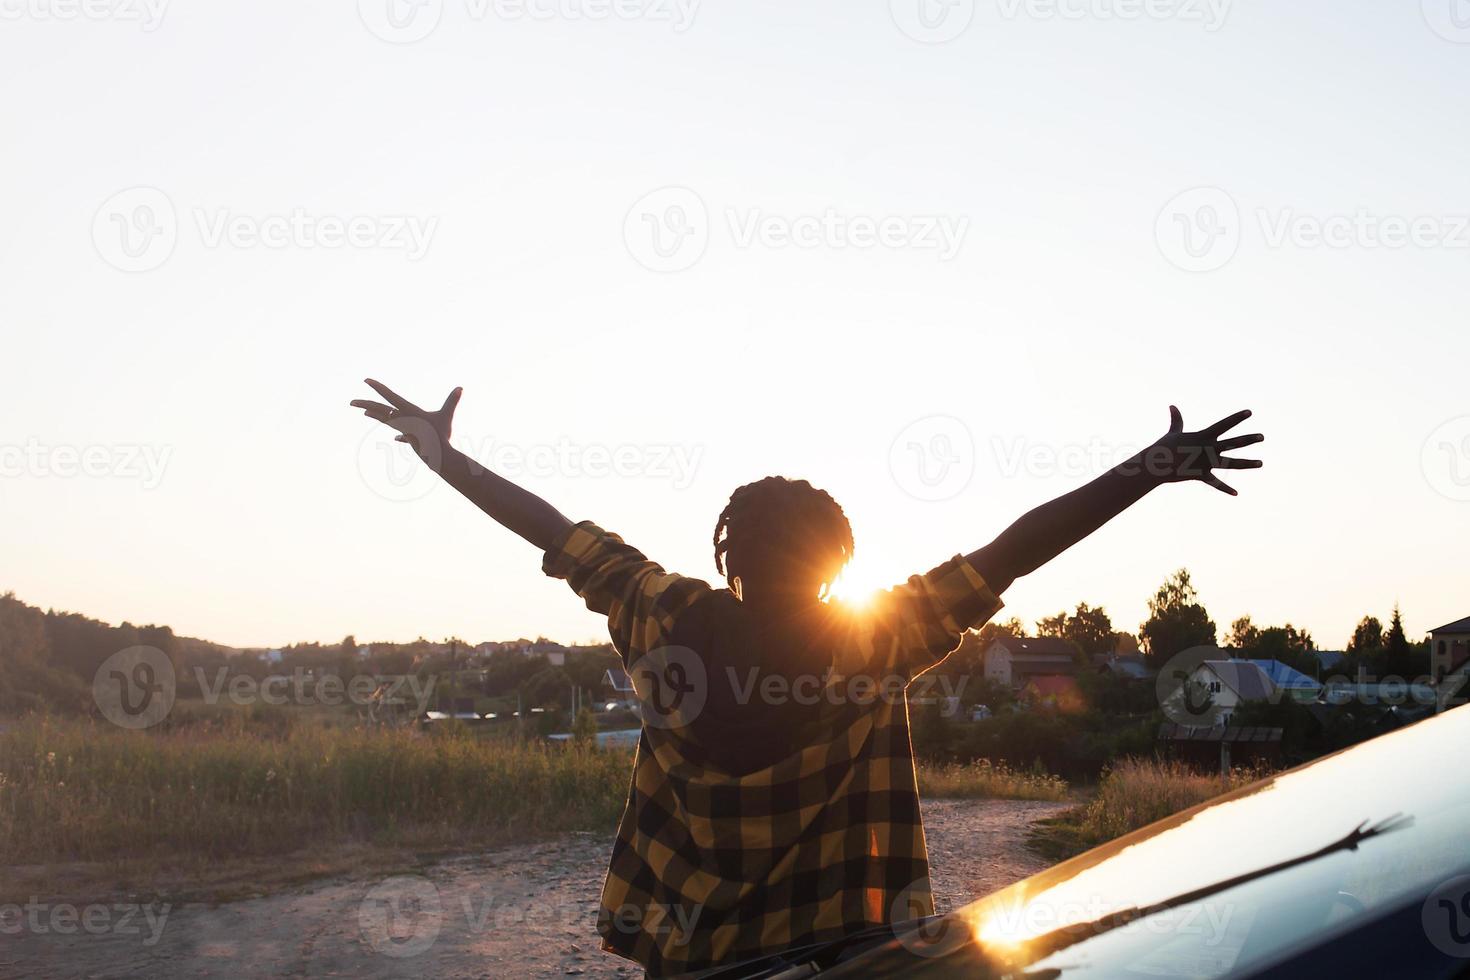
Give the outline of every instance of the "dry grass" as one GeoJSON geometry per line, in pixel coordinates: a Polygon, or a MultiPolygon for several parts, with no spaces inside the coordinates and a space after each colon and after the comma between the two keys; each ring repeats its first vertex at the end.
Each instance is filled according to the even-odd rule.
{"type": "Polygon", "coordinates": [[[228,727],[141,734],[86,722],[31,719],[11,726],[0,739],[0,864],[131,859],[149,856],[218,859],[279,855],[354,842],[428,848],[507,842],[560,831],[612,827],[624,803],[629,777],[629,756],[464,737],[429,737],[410,731],[316,727],[264,733],[228,727]]]}
{"type": "Polygon", "coordinates": [[[921,763],[918,768],[918,780],[921,796],[934,798],[975,799],[979,798],[1000,799],[1062,801],[1069,798],[1069,785],[1059,777],[1041,773],[1020,772],[984,759],[972,763],[932,764],[921,763]]]}
{"type": "Polygon", "coordinates": [[[1152,760],[1124,759],[1112,766],[1105,776],[1094,799],[1086,806],[1083,830],[1099,842],[1110,840],[1256,780],[1260,775],[1252,770],[1237,769],[1228,778],[1198,773],[1176,762],[1152,760]]]}
{"type": "Polygon", "coordinates": [[[1201,774],[1177,762],[1152,759],[1127,758],[1115,763],[1105,774],[1093,799],[1086,804],[1043,823],[1032,839],[1033,846],[1048,856],[1056,858],[1067,857],[1099,845],[1261,778],[1266,773],[1245,769],[1235,770],[1229,777],[1201,774]]]}
{"type": "MultiPolygon", "coordinates": [[[[414,731],[348,727],[322,718],[297,721],[235,712],[149,732],[126,732],[105,723],[35,717],[7,724],[0,738],[0,859],[7,885],[36,892],[164,889],[181,895],[202,888],[222,894],[244,893],[322,874],[352,873],[354,869],[405,865],[428,855],[515,843],[573,830],[611,832],[625,802],[631,767],[630,755],[452,734],[431,737],[414,731]]],[[[920,791],[932,797],[1064,800],[1069,788],[1060,778],[983,762],[919,767],[920,791]]]]}

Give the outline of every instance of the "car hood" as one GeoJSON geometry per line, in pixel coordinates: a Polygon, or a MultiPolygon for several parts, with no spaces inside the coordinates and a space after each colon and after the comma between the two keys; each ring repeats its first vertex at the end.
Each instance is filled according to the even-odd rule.
{"type": "MultiPolygon", "coordinates": [[[[865,961],[872,975],[931,975],[929,968],[961,946],[972,946],[1001,972],[1056,965],[1057,931],[1073,925],[1079,947],[1093,941],[1084,925],[1128,909],[1150,909],[1249,872],[1299,859],[1351,834],[1356,828],[1402,815],[1412,832],[1388,834],[1363,846],[1364,855],[1377,846],[1378,857],[1401,863],[1426,848],[1441,854],[1434,869],[1422,869],[1420,877],[1441,878],[1470,871],[1470,848],[1463,843],[1470,813],[1470,781],[1463,778],[1458,747],[1470,743],[1470,710],[1456,709],[1233,791],[1110,842],[973,903],[892,944],[891,964],[908,961],[909,968],[883,969],[883,949],[823,974],[838,977],[865,961]]],[[[1406,877],[1403,888],[1420,887],[1406,877]]]]}

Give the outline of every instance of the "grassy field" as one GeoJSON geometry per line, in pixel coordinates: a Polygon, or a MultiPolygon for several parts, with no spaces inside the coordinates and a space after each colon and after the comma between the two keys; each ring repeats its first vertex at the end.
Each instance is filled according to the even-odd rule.
{"type": "MultiPolygon", "coordinates": [[[[175,880],[191,880],[225,867],[254,868],[242,881],[268,867],[271,875],[332,873],[368,854],[468,852],[569,831],[612,832],[625,800],[632,765],[629,752],[589,750],[449,731],[431,736],[412,729],[364,728],[332,713],[238,710],[179,711],[165,729],[129,733],[102,722],[33,717],[0,725],[0,862],[13,886],[23,865],[42,883],[60,866],[90,864],[98,880],[121,870],[144,882],[167,876],[160,869],[176,869],[175,880]],[[351,862],[335,857],[345,849],[357,855],[351,862]]],[[[1059,779],[982,763],[919,768],[921,791],[931,797],[1065,800],[1068,786],[1059,779]]]]}
{"type": "MultiPolygon", "coordinates": [[[[30,868],[31,880],[44,882],[69,863],[150,874],[161,868],[181,869],[184,880],[221,867],[256,869],[237,877],[330,873],[366,859],[474,851],[575,830],[610,834],[623,806],[631,772],[631,754],[474,735],[453,729],[431,736],[414,729],[366,728],[331,713],[230,710],[180,714],[163,730],[130,733],[101,722],[35,717],[0,724],[0,865],[15,888],[30,868]]],[[[1090,801],[1040,825],[1032,843],[1045,855],[1059,859],[1107,841],[1253,780],[1260,774],[1239,771],[1227,780],[1165,762],[1127,759],[1109,769],[1090,801]]],[[[1075,796],[1062,778],[981,762],[918,766],[920,793],[929,798],[1065,801],[1075,796]]]]}
{"type": "Polygon", "coordinates": [[[1105,774],[1095,794],[1088,803],[1040,824],[1032,839],[1033,846],[1042,853],[1055,859],[1069,857],[1256,780],[1265,774],[1241,768],[1228,777],[1200,774],[1178,763],[1151,759],[1123,759],[1112,766],[1105,774]]]}
{"type": "Polygon", "coordinates": [[[627,755],[578,751],[506,740],[424,736],[411,731],[304,725],[261,731],[228,725],[183,728],[164,733],[130,733],[102,724],[32,720],[12,724],[0,739],[0,863],[193,855],[210,859],[283,854],[314,845],[350,841],[411,847],[479,846],[561,831],[612,827],[623,803],[630,769],[627,755]]]}

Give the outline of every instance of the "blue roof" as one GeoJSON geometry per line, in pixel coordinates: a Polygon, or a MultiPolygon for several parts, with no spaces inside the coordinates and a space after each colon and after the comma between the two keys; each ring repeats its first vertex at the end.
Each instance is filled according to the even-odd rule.
{"type": "Polygon", "coordinates": [[[1314,679],[1277,660],[1250,659],[1246,661],[1255,665],[1265,672],[1275,686],[1284,689],[1319,689],[1322,685],[1314,679]]]}
{"type": "Polygon", "coordinates": [[[1321,666],[1325,669],[1333,669],[1343,662],[1345,658],[1345,653],[1337,651],[1329,651],[1319,650],[1314,652],[1315,657],[1321,666]]]}

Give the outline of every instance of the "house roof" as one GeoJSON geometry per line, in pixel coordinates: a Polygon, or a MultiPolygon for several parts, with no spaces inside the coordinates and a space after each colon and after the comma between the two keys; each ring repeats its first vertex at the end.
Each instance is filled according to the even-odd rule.
{"type": "Polygon", "coordinates": [[[1054,637],[1024,638],[1006,637],[996,641],[1010,652],[1013,658],[1024,656],[1028,657],[1039,656],[1072,660],[1075,656],[1075,648],[1066,640],[1054,637]]]}
{"type": "Polygon", "coordinates": [[[1019,661],[1012,661],[1010,668],[1013,679],[1019,682],[1037,676],[1072,675],[1078,672],[1078,665],[1072,659],[1054,658],[1027,658],[1019,661]]]}
{"type": "Polygon", "coordinates": [[[1242,662],[1254,664],[1262,670],[1276,687],[1289,690],[1318,690],[1322,686],[1318,681],[1277,660],[1249,659],[1242,662]]]}
{"type": "Polygon", "coordinates": [[[624,693],[632,693],[635,689],[633,683],[625,670],[621,667],[610,667],[605,671],[604,681],[617,692],[624,693]]]}
{"type": "Polygon", "coordinates": [[[1447,624],[1436,629],[1429,631],[1433,634],[1445,633],[1456,634],[1470,634],[1470,617],[1447,624]]]}
{"type": "Polygon", "coordinates": [[[1274,689],[1270,678],[1262,668],[1250,661],[1225,660],[1227,661],[1206,661],[1200,667],[1209,669],[1214,673],[1244,701],[1266,700],[1272,697],[1274,689]]]}
{"type": "Polygon", "coordinates": [[[1131,657],[1118,657],[1107,663],[1106,667],[1118,676],[1130,679],[1146,679],[1154,675],[1142,658],[1131,657]]]}
{"type": "Polygon", "coordinates": [[[1316,659],[1323,669],[1331,670],[1341,664],[1345,658],[1345,653],[1340,651],[1332,651],[1318,650],[1313,652],[1316,659]]]}

